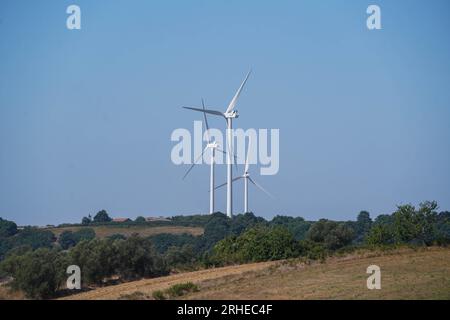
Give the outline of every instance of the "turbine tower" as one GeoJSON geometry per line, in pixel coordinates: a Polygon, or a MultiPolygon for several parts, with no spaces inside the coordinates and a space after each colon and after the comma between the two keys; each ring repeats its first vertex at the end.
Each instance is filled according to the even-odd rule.
{"type": "MultiPolygon", "coordinates": [[[[266,190],[252,179],[249,172],[249,157],[251,141],[249,137],[249,141],[245,163],[244,171],[243,175],[237,177],[232,179],[232,183],[238,180],[243,179],[244,179],[244,213],[245,213],[249,212],[248,201],[248,181],[249,181],[258,188],[272,198],[274,197],[266,190]]],[[[225,183],[220,185],[215,188],[216,189],[220,188],[226,185],[228,185],[228,182],[225,183]]]]}
{"type": "Polygon", "coordinates": [[[234,118],[238,118],[238,114],[237,110],[234,110],[238,99],[251,73],[251,69],[247,74],[244,80],[240,86],[225,112],[223,113],[219,111],[213,110],[204,109],[188,107],[182,107],[187,109],[224,117],[227,123],[227,176],[227,208],[226,212],[228,217],[232,217],[233,208],[232,185],[232,169],[233,157],[232,152],[233,148],[232,139],[232,121],[234,118]]]}
{"type": "MultiPolygon", "coordinates": [[[[210,208],[209,213],[211,214],[215,212],[215,206],[214,185],[214,181],[215,167],[214,169],[215,161],[215,153],[216,149],[221,152],[225,154],[225,151],[221,150],[217,142],[211,140],[209,133],[209,127],[207,119],[206,113],[203,113],[204,117],[204,121],[206,128],[207,145],[206,146],[198,157],[187,171],[183,177],[183,181],[206,152],[209,148],[211,150],[210,169],[210,208]]],[[[202,105],[204,111],[205,109],[204,100],[202,98],[202,105]]]]}

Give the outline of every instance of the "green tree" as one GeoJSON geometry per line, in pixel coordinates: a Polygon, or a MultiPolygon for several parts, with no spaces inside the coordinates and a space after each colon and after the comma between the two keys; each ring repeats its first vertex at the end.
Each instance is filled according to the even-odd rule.
{"type": "Polygon", "coordinates": [[[99,223],[109,222],[113,220],[111,219],[106,211],[107,210],[101,210],[94,216],[93,221],[99,223]]]}
{"type": "Polygon", "coordinates": [[[345,246],[351,243],[355,235],[352,229],[344,224],[324,219],[322,219],[312,225],[307,234],[307,239],[315,242],[322,243],[329,249],[334,250],[345,246]]]}
{"type": "Polygon", "coordinates": [[[270,225],[279,226],[284,226],[287,230],[291,232],[296,240],[301,240],[305,239],[308,231],[312,224],[311,222],[306,221],[301,217],[293,217],[277,215],[270,221],[270,225]]]}
{"type": "Polygon", "coordinates": [[[5,273],[11,276],[13,280],[11,284],[13,289],[20,290],[24,292],[29,298],[40,299],[50,298],[54,296],[65,276],[65,266],[61,255],[54,249],[41,248],[33,251],[28,252],[21,256],[15,255],[11,255],[1,263],[0,268],[5,273]]]}
{"type": "Polygon", "coordinates": [[[220,263],[249,262],[253,262],[284,259],[292,257],[298,256],[298,245],[290,232],[286,229],[282,227],[277,227],[257,226],[247,230],[242,235],[229,237],[217,243],[214,248],[214,259],[220,263]]]}
{"type": "Polygon", "coordinates": [[[4,238],[13,236],[14,235],[17,233],[17,227],[16,223],[0,218],[0,238],[4,238]]]}
{"type": "Polygon", "coordinates": [[[90,228],[83,228],[74,232],[67,230],[62,232],[58,240],[58,242],[64,250],[74,246],[78,243],[83,240],[90,240],[95,238],[95,233],[94,229],[90,228]]]}
{"type": "Polygon", "coordinates": [[[117,271],[123,279],[134,279],[142,277],[152,277],[166,274],[166,268],[162,258],[154,248],[150,240],[134,235],[127,239],[114,242],[117,253],[117,271]]]}
{"type": "Polygon", "coordinates": [[[365,241],[367,244],[372,246],[387,245],[393,244],[395,241],[393,226],[388,224],[387,224],[377,223],[379,224],[374,224],[368,233],[367,237],[366,237],[365,241]]]}
{"type": "Polygon", "coordinates": [[[84,225],[88,225],[92,222],[91,219],[87,217],[83,217],[82,220],[82,224],[84,225]]]}
{"type": "Polygon", "coordinates": [[[101,284],[106,279],[114,274],[117,266],[117,260],[118,254],[116,249],[111,240],[94,239],[92,240],[84,240],[79,243],[69,251],[69,260],[71,264],[78,265],[82,271],[82,279],[84,284],[101,284]]]}
{"type": "Polygon", "coordinates": [[[146,223],[146,219],[144,217],[140,216],[138,216],[135,220],[135,222],[140,224],[145,223],[146,223]]]}
{"type": "Polygon", "coordinates": [[[168,249],[164,256],[167,266],[172,267],[190,267],[195,261],[195,256],[194,249],[192,245],[185,245],[181,247],[177,247],[173,246],[168,249]]]}

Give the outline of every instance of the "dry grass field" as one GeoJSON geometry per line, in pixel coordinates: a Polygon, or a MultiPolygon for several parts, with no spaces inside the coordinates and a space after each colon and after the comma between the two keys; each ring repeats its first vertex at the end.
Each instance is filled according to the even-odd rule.
{"type": "Polygon", "coordinates": [[[359,299],[450,299],[450,248],[425,248],[420,250],[405,249],[389,252],[366,252],[328,259],[325,263],[317,262],[310,264],[297,260],[259,263],[197,271],[152,279],[148,279],[101,288],[68,297],[66,299],[119,299],[125,296],[151,299],[153,291],[163,290],[177,283],[193,282],[199,287],[200,291],[186,295],[182,299],[359,299]],[[382,290],[368,290],[366,286],[366,268],[373,263],[381,268],[382,290]]]}
{"type": "Polygon", "coordinates": [[[5,285],[0,283],[0,300],[21,300],[25,299],[25,297],[23,293],[19,291],[13,291],[8,287],[5,285]]]}
{"type": "MultiPolygon", "coordinates": [[[[100,238],[104,238],[116,234],[121,234],[127,237],[133,234],[138,234],[143,237],[150,236],[163,233],[180,234],[187,233],[196,236],[203,234],[203,228],[199,227],[170,226],[147,226],[98,226],[88,227],[95,230],[96,236],[100,238]]],[[[54,233],[58,237],[64,231],[76,231],[86,227],[79,226],[81,227],[72,227],[52,228],[47,229],[54,233]]]]}

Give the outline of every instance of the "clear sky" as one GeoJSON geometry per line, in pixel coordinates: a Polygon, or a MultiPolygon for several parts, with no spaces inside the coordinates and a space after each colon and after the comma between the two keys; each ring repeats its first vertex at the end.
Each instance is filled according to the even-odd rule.
{"type": "MultiPolygon", "coordinates": [[[[353,219],[360,210],[369,210],[373,216],[392,212],[397,204],[436,200],[442,210],[450,209],[450,4],[448,0],[349,1],[229,1],[109,1],[103,0],[43,1],[1,0],[0,5],[0,216],[24,224],[52,224],[81,221],[81,217],[105,208],[113,217],[206,213],[208,209],[208,166],[197,167],[185,182],[181,180],[187,166],[175,166],[170,159],[172,131],[177,128],[192,128],[194,120],[201,120],[201,115],[180,108],[184,105],[198,105],[202,96],[211,105],[225,108],[249,67],[253,73],[237,106],[241,117],[234,122],[237,128],[280,128],[280,172],[274,176],[259,176],[257,166],[251,167],[254,178],[275,195],[274,201],[251,187],[250,192],[250,210],[269,219],[278,213],[308,218],[353,219]],[[82,14],[82,30],[66,29],[66,7],[71,4],[80,5],[82,14]],[[382,30],[369,31],[366,26],[368,4],[379,4],[382,14],[382,30]]],[[[242,211],[243,204],[241,184],[235,187],[235,211],[242,211]]],[[[225,212],[225,189],[217,193],[217,209],[225,212]]],[[[223,120],[210,118],[210,125],[223,129],[223,120]]],[[[225,166],[218,168],[218,182],[225,181],[225,166]]]]}

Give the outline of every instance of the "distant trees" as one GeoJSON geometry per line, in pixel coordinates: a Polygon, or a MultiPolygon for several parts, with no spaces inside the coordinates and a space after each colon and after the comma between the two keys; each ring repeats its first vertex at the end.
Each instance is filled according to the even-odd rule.
{"type": "Polygon", "coordinates": [[[437,202],[429,202],[420,203],[418,209],[409,204],[398,206],[396,211],[390,216],[382,215],[377,218],[369,232],[367,238],[366,243],[370,245],[409,244],[430,245],[436,242],[446,242],[445,237],[445,231],[447,223],[445,218],[441,220],[436,211],[437,207],[437,202]]]}
{"type": "Polygon", "coordinates": [[[198,252],[198,248],[200,244],[202,238],[199,236],[194,236],[190,234],[185,233],[181,234],[174,234],[164,233],[162,234],[158,234],[148,237],[148,238],[152,243],[157,251],[160,253],[164,253],[171,247],[181,247],[185,245],[189,245],[195,249],[197,255],[198,252]]]}
{"type": "MultiPolygon", "coordinates": [[[[397,210],[390,215],[379,215],[373,222],[368,211],[361,211],[355,221],[340,222],[323,219],[316,222],[307,221],[299,217],[276,216],[270,222],[251,213],[237,215],[230,219],[220,212],[210,215],[173,218],[169,221],[154,222],[166,225],[203,226],[204,234],[197,236],[186,234],[160,234],[144,238],[134,235],[127,238],[117,234],[105,239],[96,239],[93,228],[83,227],[76,231],[65,231],[58,238],[59,245],[55,245],[56,239],[52,231],[28,227],[19,231],[14,223],[0,218],[0,275],[13,277],[12,286],[23,291],[31,298],[46,298],[53,297],[67,277],[65,270],[71,264],[79,265],[82,270],[82,284],[86,286],[94,284],[102,284],[113,277],[125,280],[157,276],[166,274],[172,269],[190,269],[210,265],[264,261],[300,257],[315,259],[324,259],[336,250],[368,245],[372,246],[406,244],[417,245],[450,244],[450,212],[437,213],[437,202],[423,202],[417,208],[411,205],[398,206],[397,210]]],[[[104,223],[111,220],[103,209],[95,215],[94,219],[86,218],[90,223],[104,223]]],[[[142,223],[143,219],[138,218],[130,224],[142,223]]]]}
{"type": "Polygon", "coordinates": [[[83,228],[74,232],[69,230],[63,231],[59,237],[58,242],[64,250],[74,246],[78,243],[83,240],[90,240],[95,238],[95,233],[94,229],[90,228],[83,228]]]}
{"type": "Polygon", "coordinates": [[[140,216],[138,216],[135,220],[136,223],[141,224],[146,222],[146,219],[144,217],[140,216]]]}
{"type": "Polygon", "coordinates": [[[111,219],[106,211],[107,210],[101,210],[94,216],[93,221],[93,222],[100,223],[109,222],[113,220],[111,219]]]}
{"type": "Polygon", "coordinates": [[[53,244],[56,239],[53,233],[47,230],[41,230],[37,228],[29,227],[19,231],[15,225],[15,223],[4,223],[5,220],[3,220],[4,225],[3,233],[3,237],[0,237],[0,261],[6,257],[6,256],[11,250],[18,249],[22,250],[26,248],[27,249],[33,250],[44,247],[47,248],[51,248],[53,244]]]}
{"type": "Polygon", "coordinates": [[[91,223],[92,222],[91,219],[87,217],[83,217],[82,220],[82,225],[87,225],[91,223]]]}
{"type": "Polygon", "coordinates": [[[306,238],[306,234],[313,223],[305,221],[305,219],[301,217],[293,217],[277,215],[270,221],[270,225],[278,226],[282,226],[291,232],[296,240],[302,240],[306,238]]]}
{"type": "Polygon", "coordinates": [[[194,265],[196,261],[197,256],[194,249],[192,245],[187,244],[180,247],[174,246],[169,247],[164,256],[165,261],[168,266],[176,268],[188,268],[194,265]]]}
{"type": "Polygon", "coordinates": [[[344,224],[324,219],[322,219],[312,225],[307,234],[307,239],[319,243],[323,243],[327,248],[331,250],[335,250],[347,245],[351,243],[355,235],[353,230],[344,224]]]}
{"type": "Polygon", "coordinates": [[[4,238],[13,236],[14,235],[17,233],[17,227],[16,223],[0,218],[0,238],[4,238]]]}

